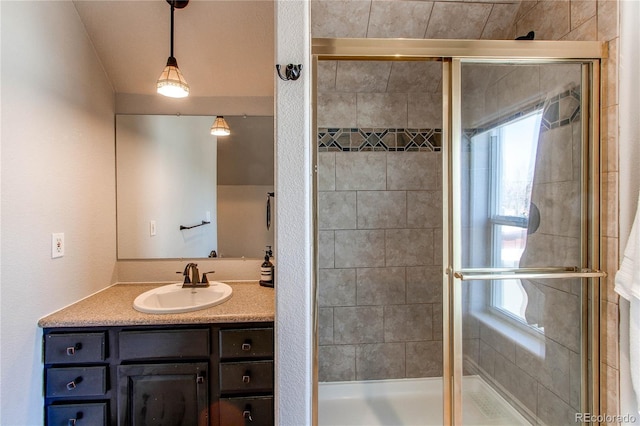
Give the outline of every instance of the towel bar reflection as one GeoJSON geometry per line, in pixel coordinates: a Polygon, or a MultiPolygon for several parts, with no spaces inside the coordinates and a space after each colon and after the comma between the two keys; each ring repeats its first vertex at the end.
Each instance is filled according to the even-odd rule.
{"type": "Polygon", "coordinates": [[[206,225],[211,223],[208,221],[204,221],[204,220],[199,224],[191,226],[188,226],[180,225],[179,229],[181,230],[190,229],[201,226],[206,225]]]}
{"type": "Polygon", "coordinates": [[[275,196],[275,192],[267,192],[266,213],[266,226],[267,230],[269,230],[271,225],[271,198],[275,196]]]}

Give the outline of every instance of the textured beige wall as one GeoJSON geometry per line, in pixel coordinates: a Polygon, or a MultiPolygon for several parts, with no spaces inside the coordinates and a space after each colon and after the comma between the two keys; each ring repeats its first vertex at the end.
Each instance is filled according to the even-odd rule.
{"type": "Polygon", "coordinates": [[[115,233],[114,106],[113,91],[71,2],[2,2],[2,165],[2,211],[1,362],[2,368],[1,393],[2,409],[0,424],[25,425],[43,424],[41,332],[36,326],[38,318],[112,284],[115,261],[115,233]],[[52,232],[65,232],[65,257],[51,260],[51,236],[52,232]]]}

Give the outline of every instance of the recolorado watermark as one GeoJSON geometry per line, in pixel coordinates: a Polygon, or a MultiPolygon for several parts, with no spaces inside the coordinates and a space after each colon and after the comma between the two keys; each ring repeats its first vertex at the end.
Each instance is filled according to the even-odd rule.
{"type": "Polygon", "coordinates": [[[574,421],[577,423],[617,423],[621,424],[630,423],[635,423],[637,420],[636,416],[631,414],[619,415],[610,415],[606,414],[596,415],[589,413],[575,413],[574,421]]]}

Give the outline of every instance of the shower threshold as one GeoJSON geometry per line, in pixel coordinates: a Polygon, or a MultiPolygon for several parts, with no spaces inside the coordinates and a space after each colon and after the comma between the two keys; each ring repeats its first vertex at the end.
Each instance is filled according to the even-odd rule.
{"type": "MultiPolygon", "coordinates": [[[[344,382],[319,382],[319,426],[362,426],[443,425],[442,378],[379,380],[344,382]]],[[[464,376],[463,381],[463,424],[468,425],[531,425],[479,376],[464,376]]]]}

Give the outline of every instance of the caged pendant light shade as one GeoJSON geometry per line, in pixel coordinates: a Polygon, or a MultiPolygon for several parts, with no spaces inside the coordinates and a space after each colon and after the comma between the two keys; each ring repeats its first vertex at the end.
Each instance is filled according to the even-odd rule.
{"type": "Polygon", "coordinates": [[[174,28],[174,8],[184,8],[188,4],[188,0],[184,1],[166,0],[171,5],[171,35],[170,54],[165,67],[157,81],[157,93],[168,97],[179,98],[185,97],[189,95],[189,86],[178,67],[177,61],[173,54],[174,28]]]}
{"type": "Polygon", "coordinates": [[[230,128],[223,116],[217,116],[215,119],[213,124],[211,128],[211,134],[217,136],[226,136],[230,135],[230,128]]]}
{"type": "Polygon", "coordinates": [[[189,92],[189,86],[187,83],[178,67],[176,59],[173,57],[169,57],[167,64],[157,82],[157,92],[167,97],[180,98],[188,96],[189,92]]]}

